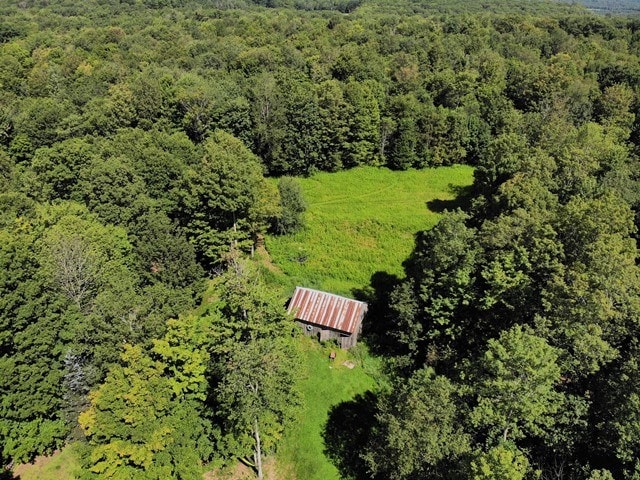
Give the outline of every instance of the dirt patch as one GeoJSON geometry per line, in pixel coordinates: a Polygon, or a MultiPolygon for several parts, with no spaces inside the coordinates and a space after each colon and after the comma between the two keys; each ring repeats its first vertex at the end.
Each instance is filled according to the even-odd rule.
{"type": "Polygon", "coordinates": [[[265,466],[265,475],[268,480],[297,480],[293,466],[281,463],[278,464],[274,459],[270,459],[265,466]]]}
{"type": "Polygon", "coordinates": [[[60,454],[60,450],[56,450],[52,455],[48,456],[39,456],[34,459],[33,462],[25,464],[19,464],[14,467],[12,471],[15,478],[19,478],[24,477],[26,472],[39,472],[49,464],[55,457],[55,456],[60,454]]]}
{"type": "MultiPolygon", "coordinates": [[[[267,480],[283,480],[283,477],[280,475],[278,475],[278,470],[275,458],[272,457],[264,460],[263,465],[264,475],[267,480]]],[[[285,477],[288,478],[290,477],[285,477]]]]}
{"type": "Polygon", "coordinates": [[[344,362],[341,364],[349,369],[353,369],[356,366],[354,362],[348,360],[344,362]]]}
{"type": "MultiPolygon", "coordinates": [[[[222,469],[217,469],[207,472],[203,476],[203,480],[253,480],[257,478],[257,476],[253,469],[240,462],[238,462],[235,466],[222,469]]],[[[278,475],[276,463],[274,458],[270,458],[263,460],[263,469],[265,480],[283,480],[281,476],[278,475]]]]}
{"type": "Polygon", "coordinates": [[[240,480],[253,479],[256,477],[253,471],[249,467],[239,462],[235,466],[222,469],[215,469],[209,472],[206,472],[203,476],[203,480],[240,480]]]}
{"type": "Polygon", "coordinates": [[[260,260],[260,263],[268,270],[275,273],[282,273],[282,270],[278,266],[273,263],[271,258],[264,244],[256,246],[255,253],[260,260]]]}

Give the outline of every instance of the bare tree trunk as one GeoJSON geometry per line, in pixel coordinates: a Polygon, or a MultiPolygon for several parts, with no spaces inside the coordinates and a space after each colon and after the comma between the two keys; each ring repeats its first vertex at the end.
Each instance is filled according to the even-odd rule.
{"type": "Polygon", "coordinates": [[[258,423],[257,419],[254,419],[254,433],[256,444],[256,448],[255,453],[257,472],[259,480],[263,480],[262,460],[261,453],[261,445],[259,431],[258,423]]]}

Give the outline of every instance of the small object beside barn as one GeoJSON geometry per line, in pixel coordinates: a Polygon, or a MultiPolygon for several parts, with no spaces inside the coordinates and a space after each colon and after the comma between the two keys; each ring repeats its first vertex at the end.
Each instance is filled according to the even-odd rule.
{"type": "Polygon", "coordinates": [[[356,345],[358,336],[362,330],[362,321],[368,308],[366,303],[329,293],[297,286],[288,306],[288,312],[294,315],[296,320],[302,327],[305,334],[309,336],[315,336],[321,341],[335,339],[344,350],[356,345]]]}

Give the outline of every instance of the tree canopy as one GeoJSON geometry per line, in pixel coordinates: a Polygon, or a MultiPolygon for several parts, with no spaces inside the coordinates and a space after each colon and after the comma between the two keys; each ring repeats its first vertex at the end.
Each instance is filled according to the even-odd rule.
{"type": "MultiPolygon", "coordinates": [[[[2,467],[52,452],[69,441],[84,442],[83,462],[87,478],[199,478],[204,462],[242,458],[262,476],[262,455],[274,453],[297,408],[296,341],[279,292],[248,259],[268,231],[285,236],[304,228],[305,200],[294,178],[366,165],[401,170],[465,163],[474,167],[474,186],[449,205],[435,228],[418,233],[403,276],[382,292],[370,287],[387,344],[379,345],[390,381],[372,396],[372,431],[359,456],[370,478],[512,478],[632,479],[640,477],[640,371],[637,360],[640,329],[640,274],[638,262],[640,116],[640,40],[637,17],[599,16],[582,7],[551,1],[275,0],[143,0],[63,2],[13,1],[0,5],[0,457],[2,467]]],[[[590,9],[635,10],[636,2],[584,1],[590,9]]]]}

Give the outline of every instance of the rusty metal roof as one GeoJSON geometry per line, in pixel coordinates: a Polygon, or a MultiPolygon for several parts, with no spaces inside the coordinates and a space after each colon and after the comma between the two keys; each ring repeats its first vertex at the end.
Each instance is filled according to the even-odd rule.
{"type": "Polygon", "coordinates": [[[328,293],[302,287],[296,287],[287,311],[294,314],[296,319],[309,323],[352,334],[356,331],[368,307],[366,303],[328,293]]]}

